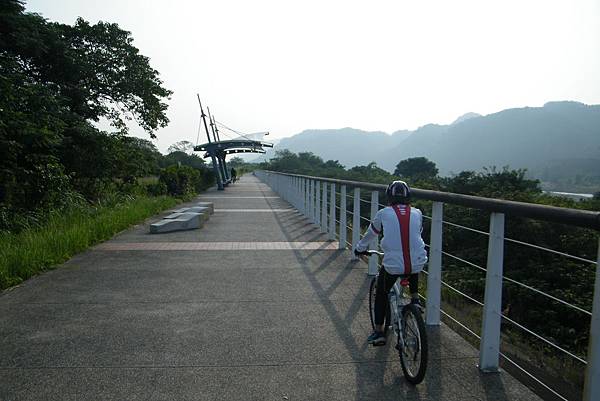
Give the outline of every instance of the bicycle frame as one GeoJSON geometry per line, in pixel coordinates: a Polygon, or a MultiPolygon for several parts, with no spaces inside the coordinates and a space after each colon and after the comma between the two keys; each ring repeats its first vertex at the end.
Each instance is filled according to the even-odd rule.
{"type": "Polygon", "coordinates": [[[404,286],[400,286],[397,279],[388,294],[388,298],[390,311],[390,315],[392,319],[392,327],[397,334],[400,338],[399,344],[404,344],[405,340],[403,336],[402,330],[400,330],[402,322],[402,314],[401,309],[409,303],[404,295],[404,286]]]}

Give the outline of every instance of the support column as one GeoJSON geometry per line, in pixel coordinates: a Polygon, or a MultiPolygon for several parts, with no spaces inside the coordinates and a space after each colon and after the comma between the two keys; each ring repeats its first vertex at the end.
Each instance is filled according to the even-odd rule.
{"type": "Polygon", "coordinates": [[[490,217],[490,225],[488,249],[486,281],[483,312],[483,320],[481,334],[479,369],[485,372],[497,372],[499,367],[499,357],[501,314],[502,286],[504,242],[504,214],[500,213],[492,213],[490,217]]]}
{"type": "Polygon", "coordinates": [[[442,258],[442,237],[443,203],[439,202],[433,202],[432,211],[429,260],[428,267],[427,287],[426,320],[426,325],[440,325],[441,282],[442,258]]]}
{"type": "Polygon", "coordinates": [[[213,171],[216,177],[218,190],[224,190],[223,182],[221,177],[221,173],[215,156],[212,153],[210,156],[212,161],[213,167],[213,171]]]}

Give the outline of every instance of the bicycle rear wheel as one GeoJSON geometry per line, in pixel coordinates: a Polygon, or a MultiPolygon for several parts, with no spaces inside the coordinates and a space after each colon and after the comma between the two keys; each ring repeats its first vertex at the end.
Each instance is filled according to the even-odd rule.
{"type": "MultiPolygon", "coordinates": [[[[370,285],[369,296],[369,313],[372,329],[375,332],[375,300],[377,288],[377,275],[371,281],[370,285]]],[[[388,326],[391,322],[389,305],[388,306],[384,322],[384,333],[387,332],[388,326]]]]}
{"type": "Polygon", "coordinates": [[[426,330],[424,322],[420,312],[415,305],[409,304],[404,307],[402,311],[402,323],[400,329],[405,343],[400,344],[400,336],[398,336],[398,349],[403,372],[407,380],[412,384],[418,384],[423,381],[426,372],[428,360],[428,347],[426,330]]]}

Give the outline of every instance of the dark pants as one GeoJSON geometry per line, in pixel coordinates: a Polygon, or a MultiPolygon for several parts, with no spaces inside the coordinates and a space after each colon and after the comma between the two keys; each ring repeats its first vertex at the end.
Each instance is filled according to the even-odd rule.
{"type": "Polygon", "coordinates": [[[403,278],[407,277],[409,281],[409,285],[410,293],[413,294],[418,293],[418,273],[406,275],[394,275],[390,274],[382,267],[379,272],[377,283],[377,287],[375,299],[375,325],[383,325],[388,307],[388,294],[394,284],[398,278],[403,278]]]}

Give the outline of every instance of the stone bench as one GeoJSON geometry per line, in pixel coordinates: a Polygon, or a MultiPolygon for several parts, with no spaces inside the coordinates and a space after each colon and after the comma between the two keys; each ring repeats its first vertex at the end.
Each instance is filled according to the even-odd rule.
{"type": "Polygon", "coordinates": [[[195,204],[195,207],[205,207],[210,209],[210,214],[214,214],[214,203],[212,202],[199,202],[195,204]]]}
{"type": "Polygon", "coordinates": [[[150,233],[152,234],[194,229],[197,229],[202,227],[207,218],[207,215],[202,213],[180,213],[177,218],[165,219],[150,225],[150,233]]]}
{"type": "Polygon", "coordinates": [[[203,213],[207,214],[207,217],[210,214],[212,214],[211,210],[209,207],[199,206],[195,206],[187,209],[188,210],[184,213],[192,212],[197,213],[203,213]]]}
{"type": "Polygon", "coordinates": [[[163,219],[175,219],[185,217],[190,214],[195,215],[200,215],[200,219],[203,221],[207,221],[209,218],[209,210],[206,208],[202,208],[204,210],[199,210],[200,208],[191,208],[184,212],[173,213],[167,216],[163,217],[163,219]],[[191,209],[195,209],[196,210],[191,210],[191,209]]]}

